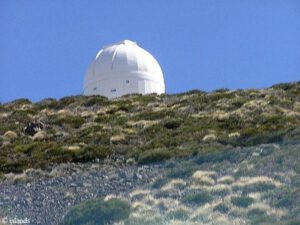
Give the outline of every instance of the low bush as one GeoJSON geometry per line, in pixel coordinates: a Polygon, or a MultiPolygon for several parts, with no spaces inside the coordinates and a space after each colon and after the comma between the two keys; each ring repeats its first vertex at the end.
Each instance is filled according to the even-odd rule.
{"type": "Polygon", "coordinates": [[[170,129],[176,129],[181,125],[182,121],[181,120],[177,120],[173,119],[171,120],[167,120],[164,125],[165,128],[170,129]]]}
{"type": "Polygon", "coordinates": [[[168,183],[169,179],[165,177],[160,177],[158,178],[154,181],[153,182],[151,185],[152,188],[159,189],[163,186],[168,183]]]}
{"type": "Polygon", "coordinates": [[[153,150],[148,150],[143,152],[139,154],[138,161],[139,164],[143,164],[154,163],[159,162],[164,160],[169,159],[172,157],[172,153],[170,150],[166,149],[155,149],[153,150]]]}
{"type": "Polygon", "coordinates": [[[254,208],[252,209],[247,213],[248,217],[252,219],[264,216],[265,214],[266,216],[266,212],[263,210],[258,208],[254,208]]]}
{"type": "Polygon", "coordinates": [[[182,199],[182,202],[189,205],[202,205],[206,203],[210,202],[214,199],[213,198],[208,192],[204,191],[202,191],[192,194],[190,194],[186,196],[182,199]]]}
{"type": "Polygon", "coordinates": [[[173,220],[184,220],[184,221],[188,219],[189,217],[189,212],[187,210],[181,209],[177,209],[179,210],[170,211],[167,216],[168,219],[173,220]]]}
{"type": "Polygon", "coordinates": [[[263,192],[276,188],[275,184],[266,182],[258,182],[260,183],[255,183],[247,185],[245,185],[242,189],[243,194],[246,194],[254,192],[263,192]]]}
{"type": "Polygon", "coordinates": [[[90,200],[72,208],[65,216],[60,224],[61,225],[105,225],[120,221],[128,218],[131,210],[129,204],[125,201],[117,199],[111,199],[105,202],[102,198],[98,200],[90,200]]]}
{"type": "Polygon", "coordinates": [[[217,211],[221,213],[227,213],[231,210],[230,209],[226,204],[222,203],[221,203],[217,205],[213,208],[213,211],[217,211]]]}
{"type": "Polygon", "coordinates": [[[232,197],[231,200],[232,204],[239,207],[246,208],[251,205],[254,201],[251,197],[246,196],[243,196],[239,197],[232,197]]]}
{"type": "Polygon", "coordinates": [[[73,128],[79,128],[85,121],[85,119],[79,116],[71,115],[69,115],[65,117],[61,118],[56,115],[49,117],[49,122],[50,124],[54,124],[60,126],[64,125],[68,125],[73,128]]]}
{"type": "Polygon", "coordinates": [[[195,171],[197,167],[197,165],[193,162],[188,161],[184,161],[180,163],[175,167],[177,168],[172,169],[168,172],[166,176],[171,179],[182,178],[190,177],[195,171]]]}

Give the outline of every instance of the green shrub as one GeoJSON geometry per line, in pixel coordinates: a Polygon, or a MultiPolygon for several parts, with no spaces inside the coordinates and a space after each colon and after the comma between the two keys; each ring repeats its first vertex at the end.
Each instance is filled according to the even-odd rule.
{"type": "Polygon", "coordinates": [[[240,197],[232,197],[231,200],[232,204],[237,205],[235,206],[246,208],[251,205],[254,201],[251,197],[246,196],[242,196],[240,197]]]}
{"type": "Polygon", "coordinates": [[[81,127],[81,126],[85,121],[85,119],[79,116],[69,115],[65,117],[61,118],[56,115],[49,117],[49,122],[50,124],[54,124],[60,126],[64,125],[68,125],[73,128],[77,128],[81,127]]]}
{"type": "Polygon", "coordinates": [[[29,99],[23,98],[19,98],[21,99],[17,99],[8,103],[10,105],[15,106],[27,104],[32,104],[32,103],[29,99]]]}
{"type": "Polygon", "coordinates": [[[246,194],[254,192],[265,192],[272,189],[276,188],[275,184],[271,183],[263,182],[258,182],[260,183],[248,184],[250,185],[245,185],[242,190],[243,194],[246,194]]]}
{"type": "Polygon", "coordinates": [[[86,162],[92,160],[96,158],[100,159],[104,159],[105,158],[111,154],[111,150],[108,146],[98,145],[91,145],[83,148],[83,150],[73,158],[73,161],[76,162],[86,162]]]}
{"type": "Polygon", "coordinates": [[[143,152],[139,154],[138,161],[139,164],[143,164],[154,163],[159,162],[164,160],[169,159],[172,157],[172,153],[170,150],[166,149],[155,149],[153,150],[148,150],[143,152]]]}
{"type": "Polygon", "coordinates": [[[19,158],[18,160],[14,161],[9,160],[5,163],[0,165],[0,171],[4,173],[8,173],[10,172],[17,173],[21,173],[24,169],[28,168],[29,163],[28,160],[29,159],[19,158]]]}
{"type": "Polygon", "coordinates": [[[183,203],[191,205],[202,205],[206,203],[210,202],[214,199],[213,198],[208,192],[204,191],[202,191],[192,194],[190,194],[184,197],[182,200],[183,203]]]}
{"type": "Polygon", "coordinates": [[[213,211],[217,211],[223,213],[227,213],[231,210],[230,209],[226,204],[222,203],[221,203],[217,205],[213,208],[213,211]]]}
{"type": "Polygon", "coordinates": [[[198,167],[197,166],[194,162],[186,161],[182,161],[184,162],[178,163],[176,167],[171,169],[167,174],[166,176],[171,179],[182,178],[184,178],[192,176],[192,175],[198,167]]]}
{"type": "Polygon", "coordinates": [[[168,219],[173,220],[187,220],[189,217],[189,212],[187,210],[181,209],[177,209],[179,210],[171,211],[169,212],[167,216],[168,219]]]}
{"type": "MultiPolygon", "coordinates": [[[[279,89],[284,90],[286,91],[294,88],[297,83],[278,83],[280,84],[276,84],[271,87],[271,88],[275,89],[279,89]]],[[[298,83],[299,85],[299,82],[298,83]]]]}
{"type": "Polygon", "coordinates": [[[35,104],[41,109],[47,108],[54,109],[58,108],[58,104],[59,104],[57,100],[53,98],[48,98],[44,99],[40,101],[37,103],[35,104]]]}
{"type": "Polygon", "coordinates": [[[65,216],[60,224],[61,225],[105,225],[120,221],[128,218],[131,210],[129,204],[125,201],[117,199],[111,199],[105,202],[102,198],[98,200],[92,200],[82,203],[79,205],[72,208],[65,216]]]}
{"type": "Polygon", "coordinates": [[[181,125],[182,121],[181,120],[177,120],[174,119],[170,120],[169,120],[165,122],[164,127],[168,129],[176,129],[181,125]]]}
{"type": "Polygon", "coordinates": [[[151,185],[152,188],[158,189],[165,185],[169,180],[168,178],[164,177],[160,177],[156,179],[151,185]]]}
{"type": "Polygon", "coordinates": [[[286,224],[281,222],[278,223],[277,219],[278,218],[267,215],[265,214],[267,213],[262,214],[262,211],[258,209],[259,210],[255,209],[254,210],[250,210],[250,214],[248,214],[250,221],[249,225],[281,225],[286,224]],[[258,213],[256,216],[255,213],[258,213]]]}
{"type": "Polygon", "coordinates": [[[300,225],[300,219],[296,219],[292,220],[286,223],[286,225],[300,225]]]}
{"type": "Polygon", "coordinates": [[[205,153],[200,155],[200,156],[195,159],[195,162],[199,164],[208,163],[219,163],[225,161],[231,162],[232,163],[236,163],[241,161],[246,157],[242,154],[238,154],[238,152],[234,150],[230,150],[222,149],[223,150],[216,149],[216,150],[205,154],[205,153]]]}
{"type": "Polygon", "coordinates": [[[99,106],[107,105],[109,101],[108,100],[106,97],[102,96],[94,95],[96,96],[86,96],[87,99],[84,100],[83,105],[83,106],[88,107],[90,107],[96,105],[101,105],[99,106]]]}
{"type": "Polygon", "coordinates": [[[266,213],[264,210],[258,208],[254,208],[250,210],[247,214],[249,218],[256,218],[264,216],[266,213]]]}

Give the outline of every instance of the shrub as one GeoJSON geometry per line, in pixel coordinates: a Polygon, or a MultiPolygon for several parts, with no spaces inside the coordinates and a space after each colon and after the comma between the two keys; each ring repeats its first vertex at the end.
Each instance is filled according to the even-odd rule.
{"type": "Polygon", "coordinates": [[[10,105],[14,106],[26,104],[32,104],[32,103],[29,99],[23,98],[19,98],[21,99],[17,99],[8,103],[10,105]]]}
{"type": "Polygon", "coordinates": [[[87,99],[84,101],[83,105],[86,107],[90,107],[94,105],[106,105],[108,103],[108,99],[106,97],[102,96],[87,96],[87,99]]]}
{"type": "Polygon", "coordinates": [[[101,145],[91,145],[85,147],[82,152],[75,157],[74,157],[73,161],[78,162],[84,162],[92,160],[96,158],[100,159],[104,159],[105,158],[109,155],[111,154],[111,150],[109,147],[101,145]]]}
{"type": "Polygon", "coordinates": [[[246,194],[254,192],[263,192],[276,188],[276,185],[272,183],[268,182],[260,182],[256,183],[250,184],[244,186],[242,190],[243,194],[246,194]]]}
{"type": "Polygon", "coordinates": [[[226,213],[230,211],[230,209],[226,204],[222,203],[219,204],[213,208],[213,211],[217,211],[222,213],[226,213]]]}
{"type": "Polygon", "coordinates": [[[279,89],[284,90],[286,91],[294,88],[297,83],[278,83],[280,84],[276,84],[271,87],[271,88],[275,89],[279,89]]]}
{"type": "Polygon", "coordinates": [[[247,214],[249,218],[255,218],[264,216],[266,213],[264,210],[258,208],[254,208],[250,210],[247,214]]]}
{"type": "Polygon", "coordinates": [[[141,153],[140,154],[138,158],[138,163],[141,164],[155,163],[158,162],[168,159],[170,159],[172,156],[172,152],[167,149],[156,149],[152,150],[148,150],[141,153]]]}
{"type": "Polygon", "coordinates": [[[187,210],[183,209],[176,209],[178,210],[170,211],[167,216],[167,217],[172,220],[187,220],[189,217],[189,212],[187,210]]]}
{"type": "Polygon", "coordinates": [[[235,206],[246,208],[251,205],[254,201],[251,197],[245,196],[241,196],[243,197],[232,197],[231,200],[232,204],[237,205],[235,206]]]}
{"type": "Polygon", "coordinates": [[[72,208],[65,216],[63,220],[60,224],[63,225],[104,225],[109,224],[123,220],[128,218],[130,213],[130,205],[125,201],[117,199],[112,199],[105,201],[102,199],[98,200],[90,200],[72,208]]]}
{"type": "Polygon", "coordinates": [[[300,223],[300,219],[295,219],[290,221],[286,224],[289,225],[299,225],[300,223]]]}
{"type": "Polygon", "coordinates": [[[186,204],[197,205],[202,205],[206,203],[210,202],[214,199],[213,198],[208,192],[204,191],[201,191],[199,192],[185,196],[182,201],[186,204]]]}
{"type": "Polygon", "coordinates": [[[38,105],[40,109],[48,108],[53,109],[58,108],[58,101],[56,99],[52,98],[48,98],[44,99],[36,103],[37,107],[38,105]]]}
{"type": "Polygon", "coordinates": [[[195,171],[197,167],[197,165],[192,162],[188,161],[184,161],[180,163],[179,163],[176,168],[172,169],[168,172],[166,176],[169,178],[174,179],[182,178],[186,178],[192,176],[192,175],[195,171]]]}
{"type": "Polygon", "coordinates": [[[73,128],[79,128],[85,121],[85,119],[79,116],[68,115],[68,116],[61,118],[55,115],[56,116],[52,116],[49,118],[50,120],[49,122],[53,124],[55,124],[61,126],[64,124],[68,125],[73,128]]]}
{"type": "Polygon", "coordinates": [[[174,120],[169,120],[165,122],[164,126],[168,129],[176,129],[181,125],[182,121],[180,120],[176,120],[172,119],[174,120]]]}
{"type": "Polygon", "coordinates": [[[160,177],[156,179],[151,185],[152,188],[158,189],[165,185],[169,180],[168,178],[164,177],[160,177]]]}

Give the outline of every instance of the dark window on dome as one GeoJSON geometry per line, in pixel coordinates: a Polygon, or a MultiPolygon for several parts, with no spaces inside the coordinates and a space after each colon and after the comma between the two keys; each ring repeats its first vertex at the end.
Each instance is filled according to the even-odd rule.
{"type": "Polygon", "coordinates": [[[97,89],[97,87],[95,87],[94,86],[93,91],[96,91],[97,89]]]}
{"type": "Polygon", "coordinates": [[[116,89],[111,89],[111,92],[116,92],[116,89]]]}
{"type": "Polygon", "coordinates": [[[126,80],[127,85],[129,82],[129,80],[126,80]]]}

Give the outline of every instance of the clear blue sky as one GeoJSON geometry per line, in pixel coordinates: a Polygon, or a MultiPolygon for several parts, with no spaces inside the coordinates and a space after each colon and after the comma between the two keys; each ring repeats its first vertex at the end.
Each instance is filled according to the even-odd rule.
{"type": "Polygon", "coordinates": [[[209,91],[220,88],[256,88],[267,87],[275,83],[300,80],[300,0],[186,0],[182,1],[168,0],[105,0],[101,1],[97,0],[0,0],[0,103],[23,97],[36,101],[49,97],[59,98],[65,96],[81,94],[84,75],[89,63],[103,45],[126,39],[134,40],[157,58],[164,71],[167,93],[176,93],[194,89],[209,91]]]}

